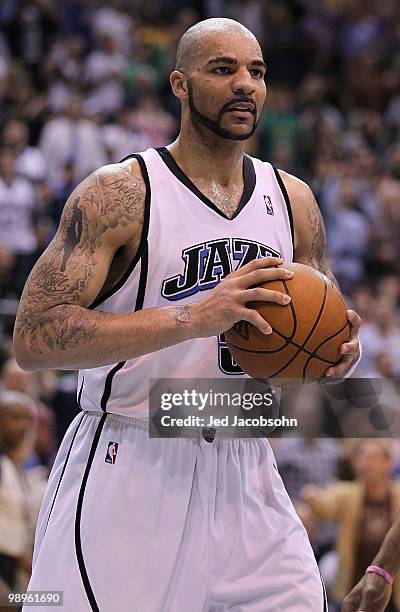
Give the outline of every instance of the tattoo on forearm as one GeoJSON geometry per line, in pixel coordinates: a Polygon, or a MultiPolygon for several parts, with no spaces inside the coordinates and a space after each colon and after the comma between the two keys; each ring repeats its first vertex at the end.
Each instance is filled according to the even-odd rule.
{"type": "Polygon", "coordinates": [[[145,188],[144,183],[129,172],[116,166],[115,170],[94,174],[81,184],[73,194],[73,199],[65,208],[57,234],[51,244],[32,270],[23,294],[16,323],[19,335],[28,342],[30,350],[37,355],[43,355],[50,349],[64,351],[92,341],[98,328],[99,313],[71,310],[70,306],[82,304],[82,297],[90,287],[98,261],[95,253],[102,246],[105,233],[122,227],[132,228],[132,235],[139,235],[143,224],[145,188]]]}
{"type": "Polygon", "coordinates": [[[191,319],[190,305],[180,305],[175,307],[175,319],[177,323],[189,323],[191,319]]]}

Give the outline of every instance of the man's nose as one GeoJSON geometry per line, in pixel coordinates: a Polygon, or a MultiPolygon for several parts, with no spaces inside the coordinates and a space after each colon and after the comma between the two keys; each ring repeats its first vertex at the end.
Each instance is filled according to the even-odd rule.
{"type": "Polygon", "coordinates": [[[243,67],[236,72],[232,81],[232,89],[235,94],[242,94],[249,95],[255,93],[255,84],[253,79],[250,73],[247,68],[243,67]]]}

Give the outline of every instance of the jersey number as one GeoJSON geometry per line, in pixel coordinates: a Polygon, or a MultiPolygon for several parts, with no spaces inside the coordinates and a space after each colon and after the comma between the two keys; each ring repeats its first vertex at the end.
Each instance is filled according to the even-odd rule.
{"type": "Polygon", "coordinates": [[[218,345],[218,362],[219,368],[224,374],[231,375],[243,375],[244,371],[239,367],[231,355],[228,348],[225,338],[225,334],[221,334],[217,337],[218,345]]]}

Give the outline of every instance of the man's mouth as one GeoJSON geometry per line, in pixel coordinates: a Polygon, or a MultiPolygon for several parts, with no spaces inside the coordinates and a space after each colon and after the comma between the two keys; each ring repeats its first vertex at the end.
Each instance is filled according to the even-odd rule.
{"type": "Polygon", "coordinates": [[[255,114],[255,105],[252,103],[238,103],[231,106],[226,110],[229,112],[237,112],[255,114]]]}

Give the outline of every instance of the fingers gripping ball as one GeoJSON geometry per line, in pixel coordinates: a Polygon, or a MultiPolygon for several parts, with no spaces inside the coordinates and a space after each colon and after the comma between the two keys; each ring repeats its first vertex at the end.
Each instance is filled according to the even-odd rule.
{"type": "Polygon", "coordinates": [[[248,305],[256,309],[271,326],[273,331],[271,335],[265,335],[248,322],[240,321],[226,333],[226,338],[231,354],[240,367],[253,378],[299,379],[303,382],[317,379],[323,376],[328,368],[340,360],[339,347],[350,338],[350,326],[346,314],[346,306],[339,290],[325,275],[309,266],[293,263],[284,263],[283,267],[294,272],[292,279],[271,281],[261,285],[265,288],[286,293],[292,297],[291,302],[286,306],[270,302],[253,302],[248,305]]]}

